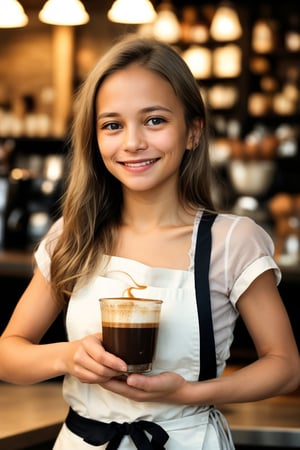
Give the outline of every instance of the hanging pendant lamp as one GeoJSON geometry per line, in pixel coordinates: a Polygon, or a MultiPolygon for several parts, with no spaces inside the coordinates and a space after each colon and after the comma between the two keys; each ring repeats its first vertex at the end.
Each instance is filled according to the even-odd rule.
{"type": "Polygon", "coordinates": [[[157,17],[153,25],[153,33],[156,38],[165,42],[170,43],[175,43],[180,39],[181,35],[181,27],[176,15],[173,9],[171,2],[167,0],[163,0],[163,1],[158,8],[158,12],[157,17]]]}
{"type": "Polygon", "coordinates": [[[239,19],[238,15],[232,4],[228,1],[223,1],[219,6],[216,11],[211,24],[210,33],[212,38],[217,41],[232,41],[240,38],[242,34],[242,28],[239,19]]]}
{"type": "Polygon", "coordinates": [[[137,24],[150,23],[154,21],[157,15],[157,14],[152,4],[149,0],[115,0],[112,6],[109,10],[107,14],[108,19],[113,22],[128,24],[137,24]]]}
{"type": "Polygon", "coordinates": [[[55,25],[70,25],[68,26],[83,25],[89,21],[89,16],[85,9],[84,5],[78,0],[47,0],[42,9],[39,13],[39,18],[42,22],[55,25]]]}
{"type": "Polygon", "coordinates": [[[28,16],[26,15],[22,6],[17,0],[0,0],[0,28],[18,28],[27,25],[28,21],[28,16]]]}

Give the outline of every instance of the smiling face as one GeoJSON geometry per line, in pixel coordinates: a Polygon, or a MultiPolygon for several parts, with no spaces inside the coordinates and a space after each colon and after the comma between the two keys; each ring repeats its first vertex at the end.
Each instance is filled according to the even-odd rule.
{"type": "Polygon", "coordinates": [[[184,110],[182,105],[168,81],[151,71],[137,65],[131,65],[107,77],[101,86],[96,97],[97,139],[103,161],[108,171],[121,182],[124,191],[129,190],[143,192],[159,188],[177,188],[180,163],[187,148],[192,148],[192,130],[187,130],[184,115],[184,110]]]}

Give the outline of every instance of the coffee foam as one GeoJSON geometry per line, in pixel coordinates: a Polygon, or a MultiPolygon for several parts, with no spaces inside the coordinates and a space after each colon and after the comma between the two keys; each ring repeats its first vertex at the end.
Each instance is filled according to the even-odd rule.
{"type": "Polygon", "coordinates": [[[108,323],[130,324],[135,323],[152,325],[159,322],[160,311],[162,300],[147,300],[146,302],[141,299],[120,298],[120,299],[100,299],[102,317],[102,321],[108,323]]]}
{"type": "Polygon", "coordinates": [[[126,329],[133,328],[158,328],[159,324],[158,322],[152,323],[148,323],[136,322],[132,323],[126,322],[127,323],[115,322],[104,322],[103,320],[102,325],[102,327],[105,328],[128,328],[126,329]]]}

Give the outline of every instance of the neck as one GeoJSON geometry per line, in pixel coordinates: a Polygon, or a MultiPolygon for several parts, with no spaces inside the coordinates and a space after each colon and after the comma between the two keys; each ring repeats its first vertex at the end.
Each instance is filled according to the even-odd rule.
{"type": "Polygon", "coordinates": [[[185,208],[179,201],[178,195],[174,193],[167,196],[157,195],[145,195],[145,192],[141,193],[135,193],[137,192],[124,195],[123,224],[129,226],[145,231],[157,228],[185,225],[192,222],[195,212],[189,208],[185,208]]]}

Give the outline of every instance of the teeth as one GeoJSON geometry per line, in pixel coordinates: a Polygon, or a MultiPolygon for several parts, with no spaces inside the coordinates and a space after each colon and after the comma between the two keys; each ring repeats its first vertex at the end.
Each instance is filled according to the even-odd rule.
{"type": "Polygon", "coordinates": [[[128,163],[124,162],[123,164],[126,166],[131,167],[141,167],[149,165],[153,163],[154,161],[155,163],[155,159],[151,159],[153,160],[143,161],[144,162],[128,163]]]}

